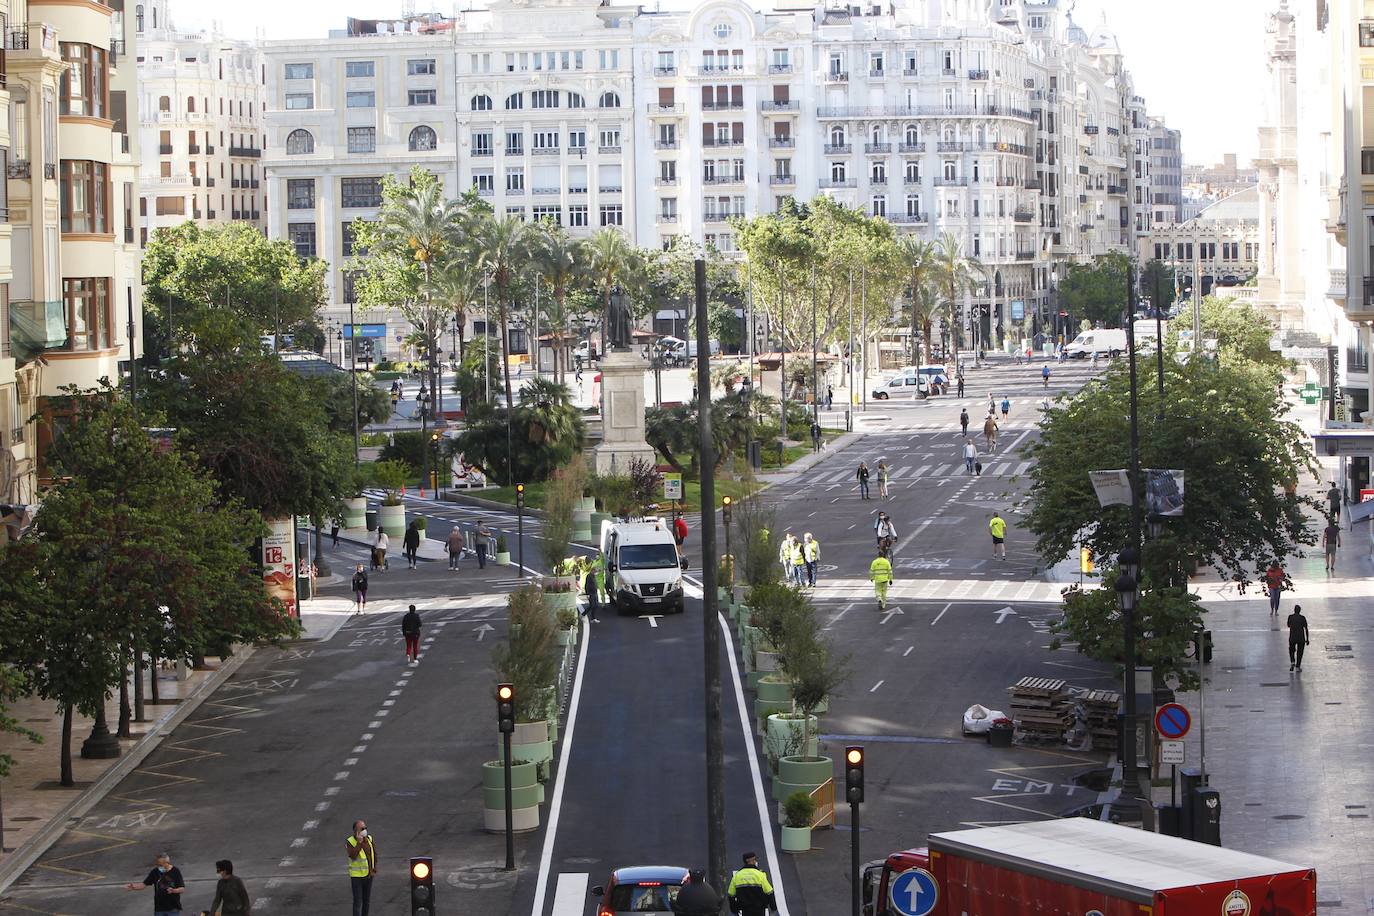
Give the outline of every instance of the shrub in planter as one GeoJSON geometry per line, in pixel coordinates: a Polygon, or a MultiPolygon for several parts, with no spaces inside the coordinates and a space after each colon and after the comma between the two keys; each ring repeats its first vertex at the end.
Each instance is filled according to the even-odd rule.
{"type": "Polygon", "coordinates": [[[811,822],[816,810],[816,804],[808,793],[797,791],[788,796],[782,803],[784,825],[781,832],[782,847],[785,852],[804,852],[810,850],[811,830],[811,822]]]}
{"type": "Polygon", "coordinates": [[[588,477],[584,459],[579,452],[564,466],[555,470],[544,487],[544,520],[541,533],[542,539],[540,543],[542,555],[548,568],[555,569],[565,560],[573,532],[573,515],[588,477]]]}
{"type": "Polygon", "coordinates": [[[402,504],[400,492],[404,486],[407,475],[407,468],[405,464],[399,461],[388,460],[374,462],[370,468],[370,479],[373,484],[383,489],[385,493],[382,504],[386,506],[396,506],[402,504]]]}
{"type": "Polygon", "coordinates": [[[513,592],[508,600],[511,633],[506,643],[497,646],[493,653],[493,665],[502,682],[513,684],[515,692],[515,716],[517,722],[534,722],[546,719],[548,702],[542,691],[556,682],[559,666],[555,655],[555,622],[543,611],[539,588],[530,585],[513,592]]]}

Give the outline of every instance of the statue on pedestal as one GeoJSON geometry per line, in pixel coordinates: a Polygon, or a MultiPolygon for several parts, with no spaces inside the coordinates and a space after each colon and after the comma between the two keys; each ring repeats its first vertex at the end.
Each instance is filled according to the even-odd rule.
{"type": "Polygon", "coordinates": [[[618,288],[610,297],[607,319],[608,337],[608,344],[609,348],[624,350],[629,349],[631,345],[631,320],[628,297],[618,288]]]}

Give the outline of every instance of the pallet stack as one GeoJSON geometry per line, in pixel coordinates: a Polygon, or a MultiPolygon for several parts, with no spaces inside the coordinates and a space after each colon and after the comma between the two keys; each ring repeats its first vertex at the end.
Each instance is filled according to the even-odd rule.
{"type": "Polygon", "coordinates": [[[1014,738],[1019,742],[1026,743],[1059,745],[1065,742],[1067,733],[1075,719],[1070,697],[1064,680],[1041,677],[1024,677],[1010,688],[1010,712],[1014,725],[1014,738]]]}
{"type": "Polygon", "coordinates": [[[1088,691],[1079,698],[1092,738],[1092,750],[1116,751],[1118,742],[1118,714],[1121,698],[1120,693],[1113,691],[1096,689],[1088,691]]]}

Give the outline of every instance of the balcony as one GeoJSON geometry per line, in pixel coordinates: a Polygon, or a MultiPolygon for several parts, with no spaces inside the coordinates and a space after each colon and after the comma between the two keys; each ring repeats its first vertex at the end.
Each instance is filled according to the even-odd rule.
{"type": "Polygon", "coordinates": [[[923,142],[917,142],[915,143],[903,143],[899,144],[898,149],[899,153],[922,153],[926,151],[926,144],[923,142]]]}
{"type": "Polygon", "coordinates": [[[1344,269],[1331,269],[1329,272],[1329,284],[1327,294],[1329,298],[1344,300],[1347,296],[1347,271],[1344,269]]]}
{"type": "Polygon", "coordinates": [[[657,217],[657,222],[663,224],[675,224],[678,220],[678,214],[674,213],[660,213],[657,217]]]}
{"type": "Polygon", "coordinates": [[[903,184],[908,187],[919,187],[922,183],[919,175],[912,175],[908,174],[904,176],[903,184]]]}
{"type": "Polygon", "coordinates": [[[995,186],[1000,187],[1015,187],[1019,181],[1016,178],[1008,176],[1003,176],[996,179],[995,186]]]}
{"type": "Polygon", "coordinates": [[[471,150],[470,155],[474,157],[490,157],[494,154],[492,148],[476,147],[471,150]]]}
{"type": "Polygon", "coordinates": [[[562,151],[557,147],[536,147],[531,149],[531,155],[536,156],[557,156],[562,151]]]}
{"type": "Polygon", "coordinates": [[[708,185],[733,185],[742,184],[746,181],[743,176],[720,175],[703,177],[703,184],[708,185]]]}
{"type": "Polygon", "coordinates": [[[902,76],[907,78],[918,77],[918,70],[915,68],[905,68],[902,72],[902,76]]]}
{"type": "Polygon", "coordinates": [[[1095,125],[1084,125],[1084,134],[1094,136],[1099,134],[1099,127],[1095,125]]]}
{"type": "Polygon", "coordinates": [[[1028,179],[1024,182],[1024,187],[1029,190],[1034,190],[1038,191],[1043,190],[1043,180],[1036,178],[1028,179]]]}
{"type": "Polygon", "coordinates": [[[188,153],[192,155],[196,155],[201,153],[201,147],[196,144],[188,144],[188,153]]]}
{"type": "Polygon", "coordinates": [[[654,179],[654,186],[658,188],[671,187],[676,187],[678,184],[678,179],[674,176],[670,177],[660,176],[654,179]]]}
{"type": "Polygon", "coordinates": [[[679,147],[679,142],[676,138],[671,140],[656,140],[653,147],[657,150],[677,150],[679,147]]]}
{"type": "Polygon", "coordinates": [[[825,155],[844,155],[852,153],[852,145],[848,144],[826,144],[823,149],[825,155]]]}
{"type": "Polygon", "coordinates": [[[504,155],[509,156],[522,157],[526,154],[523,145],[514,145],[512,146],[507,146],[504,150],[504,155]]]}
{"type": "Polygon", "coordinates": [[[857,180],[853,178],[833,178],[829,179],[822,179],[819,183],[819,187],[823,189],[830,189],[853,188],[857,187],[857,180]]]}
{"type": "Polygon", "coordinates": [[[1023,82],[1023,87],[1027,89],[1033,89],[1035,85],[1035,82],[1033,78],[1025,78],[1023,82]]]}
{"type": "Polygon", "coordinates": [[[11,179],[27,179],[31,177],[30,162],[26,160],[17,160],[10,163],[7,167],[7,177],[11,179]]]}
{"type": "Polygon", "coordinates": [[[260,181],[256,179],[252,179],[249,184],[250,189],[258,189],[260,186],[260,181]]]}
{"type": "Polygon", "coordinates": [[[658,77],[665,77],[674,76],[678,73],[676,65],[670,65],[668,66],[656,66],[654,69],[654,75],[658,77]]]}
{"type": "Polygon", "coordinates": [[[1018,251],[1015,255],[1015,260],[1019,262],[1025,262],[1034,260],[1036,256],[1036,251],[1018,251]]]}
{"type": "Polygon", "coordinates": [[[790,174],[776,175],[769,175],[769,184],[772,186],[791,186],[796,184],[796,179],[794,175],[790,174]]]}
{"type": "Polygon", "coordinates": [[[969,182],[966,177],[951,178],[947,177],[936,177],[933,184],[938,187],[962,187],[967,186],[969,182]]]}
{"type": "Polygon", "coordinates": [[[1029,209],[1019,208],[1013,214],[1014,221],[1020,223],[1029,223],[1034,221],[1035,217],[1035,212],[1029,209]]]}
{"type": "Polygon", "coordinates": [[[1088,194],[1078,194],[1078,202],[1081,204],[1086,204],[1088,200],[1088,194]]]}
{"type": "Polygon", "coordinates": [[[795,140],[791,137],[779,137],[775,136],[768,139],[768,147],[771,149],[793,149],[795,146],[795,140]]]}
{"type": "Polygon", "coordinates": [[[1094,226],[1090,223],[1081,223],[1078,228],[1080,232],[1085,233],[1091,232],[1094,226]]]}
{"type": "Polygon", "coordinates": [[[232,210],[231,212],[231,216],[233,220],[238,220],[242,219],[246,217],[246,211],[232,210]]]}
{"type": "Polygon", "coordinates": [[[198,220],[203,218],[203,215],[202,211],[198,209],[194,209],[192,213],[192,218],[198,220]]]}
{"type": "Polygon", "coordinates": [[[746,214],[741,210],[709,210],[704,213],[703,218],[704,222],[709,223],[713,223],[724,222],[733,218],[743,218],[746,214]]]}
{"type": "Polygon", "coordinates": [[[25,442],[25,428],[21,425],[11,430],[10,437],[10,445],[16,445],[21,444],[25,442]]]}
{"type": "Polygon", "coordinates": [[[538,196],[548,196],[561,194],[561,187],[533,187],[531,194],[538,196]]]}
{"type": "Polygon", "coordinates": [[[773,100],[762,100],[760,104],[762,112],[794,112],[799,111],[800,104],[799,100],[793,99],[773,100]]]}
{"type": "Polygon", "coordinates": [[[886,71],[882,69],[870,69],[867,76],[871,79],[883,79],[886,75],[886,71]]]}
{"type": "Polygon", "coordinates": [[[170,144],[159,144],[158,149],[159,154],[164,155],[171,155],[173,152],[173,146],[170,144]]]}
{"type": "Polygon", "coordinates": [[[769,75],[774,75],[791,74],[794,69],[792,64],[788,63],[775,63],[769,65],[768,70],[769,75]]]}
{"type": "Polygon", "coordinates": [[[817,111],[818,119],[845,119],[902,118],[925,117],[939,118],[981,116],[1014,118],[1026,121],[1032,120],[1029,111],[995,105],[984,104],[976,106],[942,105],[915,106],[907,105],[818,107],[817,111]]]}
{"type": "Polygon", "coordinates": [[[840,83],[847,83],[849,80],[849,73],[841,71],[828,71],[825,76],[824,81],[831,84],[840,83]]]}
{"type": "Polygon", "coordinates": [[[1107,187],[1107,191],[1108,195],[1123,196],[1127,195],[1127,188],[1123,185],[1117,185],[1109,184],[1107,187]]]}
{"type": "Polygon", "coordinates": [[[894,224],[925,224],[929,222],[929,214],[908,214],[896,214],[888,216],[887,219],[894,224]]]}
{"type": "Polygon", "coordinates": [[[618,194],[623,192],[623,186],[606,185],[608,186],[599,186],[598,189],[599,193],[606,194],[618,194]]]}
{"type": "Polygon", "coordinates": [[[207,144],[205,148],[206,155],[214,155],[216,151],[215,146],[211,144],[207,144]]]}
{"type": "Polygon", "coordinates": [[[703,101],[702,106],[702,110],[707,112],[730,111],[738,111],[744,109],[743,101],[727,100],[729,101],[709,102],[703,101]]]}
{"type": "Polygon", "coordinates": [[[603,154],[620,154],[623,148],[618,144],[615,145],[604,145],[598,146],[598,153],[603,154]]]}
{"type": "Polygon", "coordinates": [[[197,187],[201,186],[202,182],[201,177],[197,176],[191,176],[191,182],[193,186],[197,187]]]}
{"type": "Polygon", "coordinates": [[[1120,131],[1118,128],[1109,126],[1106,129],[1108,135],[1120,136],[1120,131]]]}
{"type": "Polygon", "coordinates": [[[865,154],[874,155],[890,154],[892,150],[892,143],[869,143],[865,145],[865,154]]]}
{"type": "Polygon", "coordinates": [[[971,69],[968,73],[968,77],[970,80],[981,81],[986,81],[988,78],[988,71],[984,69],[971,69]]]}
{"type": "Polygon", "coordinates": [[[952,68],[942,68],[941,75],[947,77],[953,77],[957,75],[957,71],[952,68]]]}
{"type": "Polygon", "coordinates": [[[1078,168],[1078,173],[1085,176],[1089,174],[1089,170],[1088,166],[1084,165],[1080,165],[1078,168]]]}
{"type": "Polygon", "coordinates": [[[869,177],[869,184],[877,186],[886,186],[887,182],[887,177],[884,175],[875,175],[869,177]]]}
{"type": "Polygon", "coordinates": [[[724,139],[718,138],[713,142],[709,142],[702,145],[704,149],[725,148],[736,148],[743,147],[745,142],[743,138],[735,139],[724,139]]]}
{"type": "Polygon", "coordinates": [[[586,154],[586,145],[570,145],[567,150],[570,155],[577,154],[575,155],[582,156],[586,154]]]}
{"type": "Polygon", "coordinates": [[[229,186],[233,189],[238,189],[243,187],[243,181],[237,178],[232,178],[229,186]]]}
{"type": "Polygon", "coordinates": [[[1365,312],[1374,311],[1374,278],[1365,277],[1363,284],[1363,304],[1365,312]]]}
{"type": "Polygon", "coordinates": [[[256,148],[229,146],[229,156],[234,157],[261,158],[261,150],[256,148]]]}
{"type": "Polygon", "coordinates": [[[486,186],[477,186],[475,189],[478,196],[483,197],[489,197],[494,196],[494,188],[486,186]]]}
{"type": "Polygon", "coordinates": [[[212,209],[207,211],[207,219],[212,220],[216,219],[216,211],[212,209]]]}

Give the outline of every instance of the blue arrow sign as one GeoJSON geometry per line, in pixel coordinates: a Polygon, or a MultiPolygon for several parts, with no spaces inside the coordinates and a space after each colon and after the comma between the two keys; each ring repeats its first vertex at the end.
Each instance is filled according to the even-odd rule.
{"type": "Polygon", "coordinates": [[[892,881],[889,892],[890,900],[895,911],[903,916],[928,916],[935,908],[939,895],[938,886],[933,876],[926,869],[914,868],[901,873],[892,881]]]}

